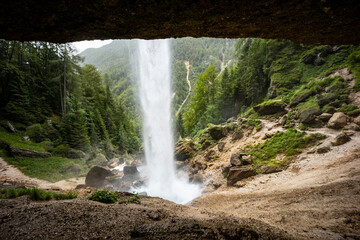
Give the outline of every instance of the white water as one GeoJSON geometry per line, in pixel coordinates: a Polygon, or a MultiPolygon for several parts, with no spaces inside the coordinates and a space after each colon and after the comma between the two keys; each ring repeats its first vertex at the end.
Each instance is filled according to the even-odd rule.
{"type": "Polygon", "coordinates": [[[143,132],[146,164],[146,173],[148,180],[147,185],[137,191],[146,191],[148,195],[160,197],[182,204],[186,203],[197,197],[201,194],[200,186],[189,183],[187,176],[177,176],[175,168],[173,135],[171,125],[171,93],[170,89],[171,83],[170,79],[171,75],[170,54],[170,40],[138,40],[139,56],[140,100],[143,111],[143,132]]]}

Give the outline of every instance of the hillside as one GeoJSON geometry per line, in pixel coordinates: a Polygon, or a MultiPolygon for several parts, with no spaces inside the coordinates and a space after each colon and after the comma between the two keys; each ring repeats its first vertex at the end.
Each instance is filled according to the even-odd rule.
{"type": "MultiPolygon", "coordinates": [[[[215,64],[217,72],[223,71],[225,67],[234,63],[234,49],[235,39],[188,38],[171,39],[172,49],[172,70],[173,90],[174,94],[173,101],[174,111],[177,111],[187,96],[189,89],[186,79],[186,67],[185,62],[189,62],[190,70],[188,79],[193,86],[197,78],[210,64],[215,64]]],[[[118,96],[135,118],[138,118],[139,112],[139,107],[135,101],[137,93],[136,87],[137,83],[136,79],[137,57],[137,44],[136,40],[114,40],[113,42],[97,49],[87,49],[80,54],[84,59],[84,63],[96,66],[101,73],[110,77],[111,81],[110,85],[113,93],[118,96]]]]}

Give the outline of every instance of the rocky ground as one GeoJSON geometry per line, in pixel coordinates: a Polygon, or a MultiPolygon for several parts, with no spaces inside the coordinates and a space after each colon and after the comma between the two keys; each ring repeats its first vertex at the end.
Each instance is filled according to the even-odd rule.
{"type": "Polygon", "coordinates": [[[160,198],[141,198],[141,204],[112,204],[108,205],[82,199],[42,202],[32,202],[24,196],[14,200],[0,200],[1,239],[292,239],[290,235],[283,231],[257,220],[231,217],[205,210],[199,210],[193,207],[178,205],[160,198]]]}
{"type": "MultiPolygon", "coordinates": [[[[202,139],[200,144],[190,139],[181,141],[177,146],[177,167],[188,170],[193,182],[200,182],[204,184],[204,194],[186,206],[175,204],[159,198],[141,198],[141,204],[104,204],[86,200],[86,196],[91,192],[91,183],[89,175],[87,181],[83,178],[53,183],[27,177],[18,170],[0,159],[0,184],[32,186],[53,190],[70,190],[81,184],[82,188],[77,190],[81,197],[74,200],[39,202],[30,201],[27,197],[10,200],[0,200],[0,221],[1,238],[8,239],[102,239],[106,238],[125,239],[135,238],[144,239],[337,239],[360,239],[360,131],[360,117],[350,117],[338,112],[333,114],[324,114],[313,116],[314,122],[321,123],[306,129],[307,134],[320,133],[327,137],[303,149],[301,153],[289,159],[286,164],[268,168],[260,168],[257,173],[251,169],[251,156],[241,153],[249,145],[263,143],[278,131],[286,131],[284,118],[275,118],[261,119],[255,127],[242,127],[240,121],[235,119],[224,125],[213,127],[209,134],[213,140],[202,139]],[[231,170],[242,169],[243,175],[233,175],[230,182],[231,170]],[[239,127],[233,129],[234,124],[239,127]]],[[[138,174],[135,166],[128,166],[113,180],[110,169],[105,167],[93,169],[94,175],[101,177],[101,186],[107,186],[108,181],[120,182],[127,179],[126,184],[132,182],[138,174]]],[[[360,107],[360,93],[354,91],[349,94],[349,103],[360,107]]],[[[278,153],[275,161],[282,162],[286,156],[278,153]]],[[[292,126],[297,129],[301,126],[296,121],[292,126]]]]}

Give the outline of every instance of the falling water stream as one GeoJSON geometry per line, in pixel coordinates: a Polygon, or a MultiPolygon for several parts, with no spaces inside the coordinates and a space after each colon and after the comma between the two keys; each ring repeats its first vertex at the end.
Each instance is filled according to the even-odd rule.
{"type": "Polygon", "coordinates": [[[200,186],[189,183],[188,178],[184,173],[181,177],[176,171],[174,157],[174,145],[171,121],[171,75],[170,52],[170,40],[138,40],[139,56],[140,101],[143,112],[143,133],[146,163],[146,167],[147,185],[137,191],[146,191],[148,195],[161,197],[181,204],[187,203],[201,194],[200,186]]]}

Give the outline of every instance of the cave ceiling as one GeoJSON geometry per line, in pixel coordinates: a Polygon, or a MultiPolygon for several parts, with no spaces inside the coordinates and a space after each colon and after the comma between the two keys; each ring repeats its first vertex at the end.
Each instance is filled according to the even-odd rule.
{"type": "Polygon", "coordinates": [[[60,43],[85,40],[102,39],[129,39],[136,38],[147,39],[174,38],[190,36],[195,37],[238,38],[248,37],[277,38],[287,39],[297,42],[316,44],[360,44],[360,0],[352,0],[333,1],[327,0],[273,0],[263,1],[237,0],[221,1],[193,0],[172,1],[102,0],[95,1],[83,0],[78,1],[62,0],[55,1],[15,0],[1,0],[0,5],[0,38],[10,40],[31,41],[35,40],[60,43]]]}

